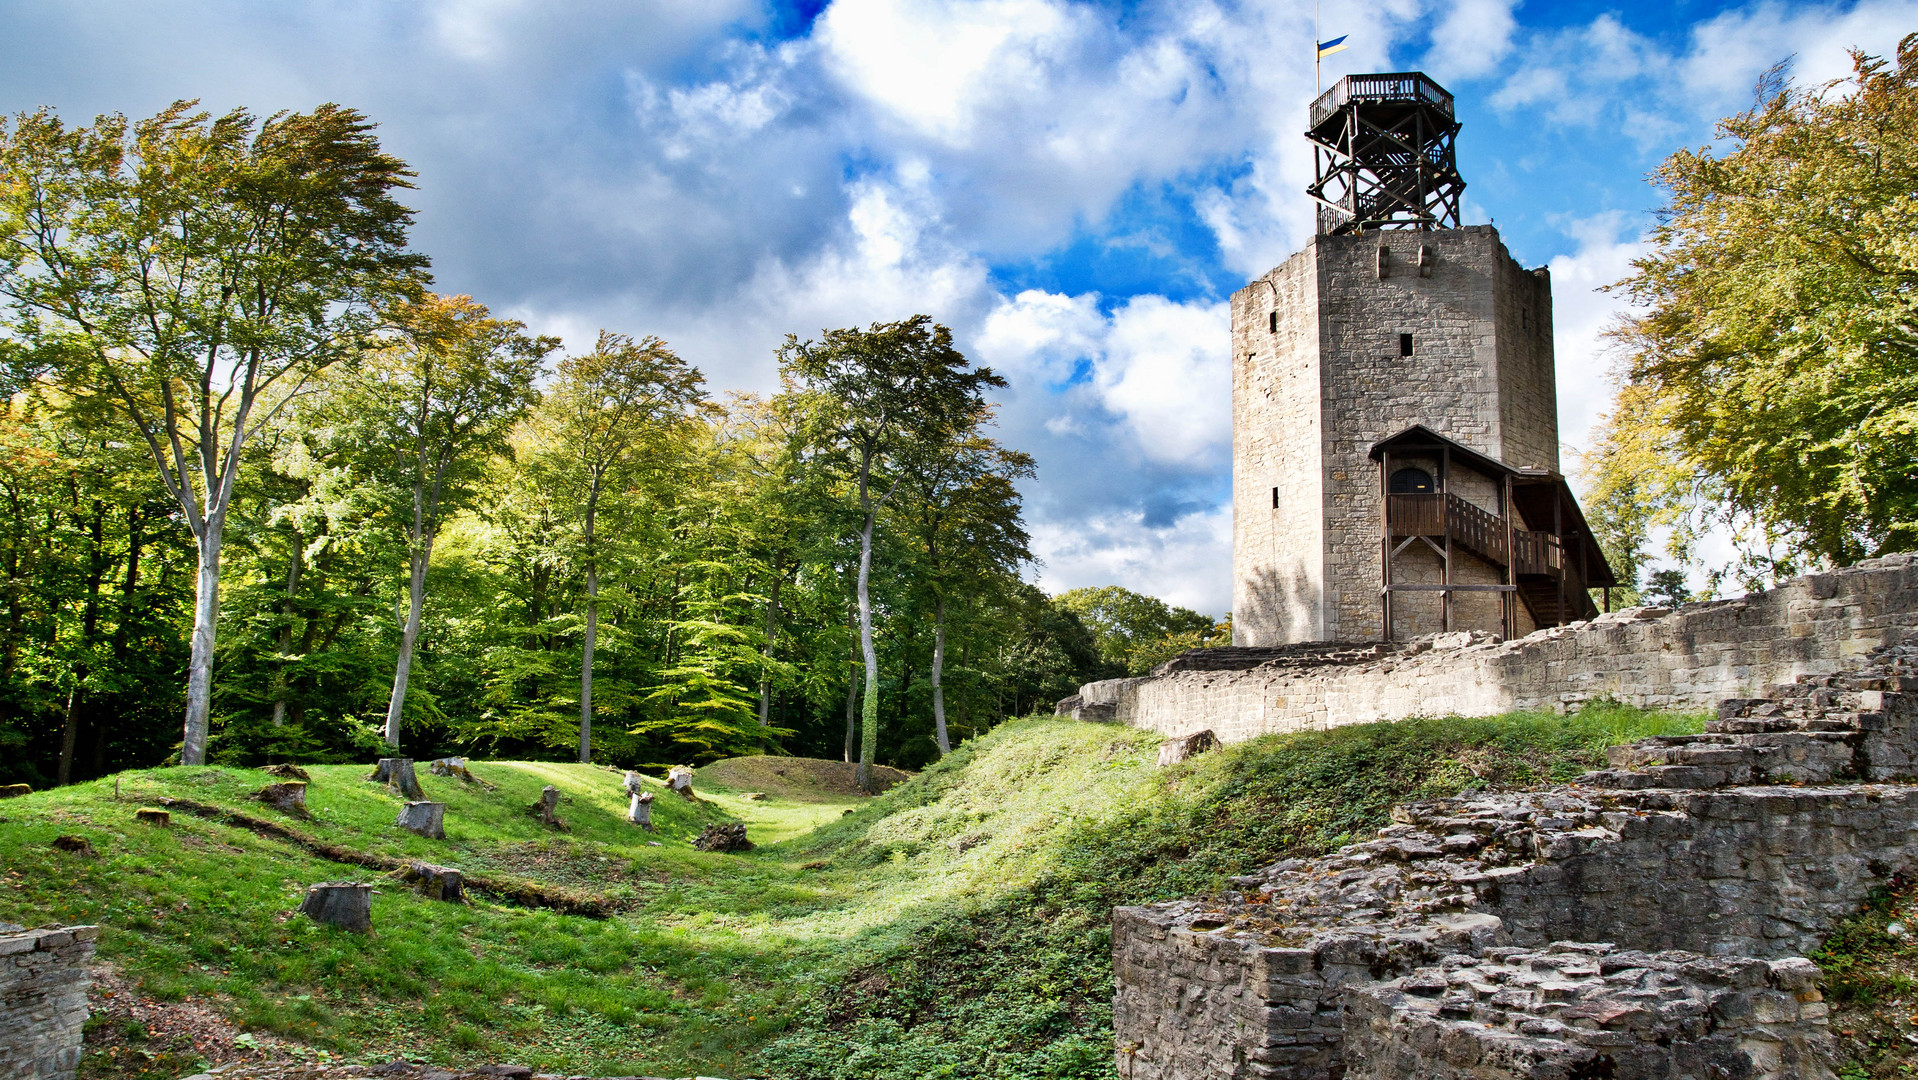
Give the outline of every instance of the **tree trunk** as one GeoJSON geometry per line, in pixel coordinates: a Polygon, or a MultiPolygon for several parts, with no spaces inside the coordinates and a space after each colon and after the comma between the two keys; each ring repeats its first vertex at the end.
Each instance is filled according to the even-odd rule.
{"type": "Polygon", "coordinates": [[[274,727],[284,726],[287,713],[289,686],[285,671],[286,657],[293,653],[293,619],[295,615],[295,597],[300,584],[304,563],[304,537],[298,530],[294,530],[287,579],[286,592],[281,605],[282,624],[278,635],[282,659],[276,665],[272,722],[274,727]]]}
{"type": "Polygon", "coordinates": [[[381,758],[378,763],[375,773],[366,779],[373,782],[383,782],[407,800],[424,800],[424,793],[417,779],[413,761],[408,758],[381,758]]]}
{"type": "Polygon", "coordinates": [[[401,718],[423,609],[424,587],[432,543],[431,538],[426,538],[412,553],[410,561],[408,612],[402,635],[393,688],[390,698],[385,730],[385,741],[390,747],[400,746],[401,718]]]}
{"type": "Polygon", "coordinates": [[[219,609],[219,581],[221,548],[223,540],[223,519],[210,514],[197,543],[196,600],[192,636],[181,761],[181,765],[204,765],[210,705],[211,675],[219,609]]]}
{"type": "MultiPolygon", "coordinates": [[[[846,711],[846,729],[843,760],[847,763],[853,763],[857,734],[857,707],[860,679],[852,673],[853,664],[858,662],[857,639],[855,635],[851,640],[848,670],[848,689],[846,711]]],[[[854,623],[849,610],[849,628],[853,627],[854,623]]]]}
{"type": "Polygon", "coordinates": [[[597,500],[599,496],[599,479],[595,478],[587,503],[585,519],[585,538],[587,591],[587,614],[582,647],[578,762],[587,764],[591,759],[591,732],[593,717],[592,685],[594,656],[598,624],[598,608],[597,603],[598,581],[595,534],[597,500]]]}
{"type": "MultiPolygon", "coordinates": [[[[81,694],[79,687],[75,686],[70,690],[65,710],[57,769],[56,786],[65,786],[71,783],[72,767],[78,736],[77,704],[81,694]]],[[[83,669],[76,673],[77,677],[84,678],[83,669]]]]}
{"type": "MultiPolygon", "coordinates": [[[[765,623],[766,657],[771,659],[778,629],[779,594],[783,576],[775,560],[765,623]]],[[[762,731],[770,726],[770,670],[767,664],[762,663],[762,673],[759,686],[759,724],[762,731]]]]}
{"type": "Polygon", "coordinates": [[[931,669],[931,682],[936,740],[940,752],[943,756],[950,751],[942,681],[945,647],[946,621],[946,605],[942,595],[935,600],[935,638],[931,669]]]}
{"type": "Polygon", "coordinates": [[[871,770],[876,751],[878,727],[878,665],[873,637],[869,588],[869,580],[875,519],[867,489],[867,469],[862,467],[860,482],[860,496],[865,519],[861,534],[860,558],[857,581],[857,599],[860,627],[860,644],[865,667],[865,696],[857,781],[861,789],[871,792],[871,770]]]}

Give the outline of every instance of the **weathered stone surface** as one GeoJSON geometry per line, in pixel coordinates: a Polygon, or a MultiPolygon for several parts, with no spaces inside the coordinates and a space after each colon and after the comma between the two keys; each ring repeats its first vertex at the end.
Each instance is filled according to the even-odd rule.
{"type": "MultiPolygon", "coordinates": [[[[1418,422],[1511,466],[1559,469],[1549,273],[1516,264],[1490,225],[1463,228],[1317,237],[1285,263],[1232,296],[1235,645],[1267,646],[1299,641],[1360,640],[1380,637],[1379,467],[1367,458],[1371,445],[1418,422]],[[1377,272],[1380,248],[1390,249],[1389,265],[1420,266],[1420,247],[1431,248],[1430,275],[1377,272]],[[1413,354],[1401,355],[1399,334],[1413,334],[1413,354]]],[[[1405,594],[1393,606],[1401,635],[1437,630],[1437,594],[1405,594]]],[[[1497,593],[1459,593],[1454,597],[1454,626],[1499,627],[1497,593]]],[[[1454,565],[1454,583],[1492,583],[1498,575],[1466,555],[1454,565]]],[[[1497,504],[1491,484],[1478,491],[1456,477],[1450,489],[1491,511],[1497,504]]],[[[1433,557],[1408,551],[1400,561],[1401,579],[1416,560],[1433,557]]],[[[1521,604],[1522,630],[1532,628],[1521,604]]]]}
{"type": "Polygon", "coordinates": [[[1207,730],[1190,735],[1167,740],[1159,748],[1156,765],[1163,767],[1185,761],[1192,757],[1216,748],[1221,744],[1211,731],[1207,730]]]}
{"type": "Polygon", "coordinates": [[[1484,716],[1525,709],[1566,709],[1603,696],[1646,708],[1707,711],[1726,698],[1755,698],[1803,676],[1833,675],[1858,665],[1874,648],[1901,640],[1918,626],[1918,555],[1896,555],[1798,579],[1741,599],[1687,605],[1675,612],[1656,608],[1632,609],[1502,642],[1435,650],[1429,641],[1407,643],[1367,662],[1306,664],[1301,656],[1247,670],[1180,670],[1156,677],[1089,684],[1079,691],[1080,704],[1065,713],[1155,730],[1171,738],[1209,729],[1228,744],[1262,735],[1435,714],[1484,716]]]}
{"type": "Polygon", "coordinates": [[[445,804],[427,801],[409,801],[403,805],[399,812],[396,823],[402,828],[428,839],[445,839],[444,818],[445,804]]]}
{"type": "Polygon", "coordinates": [[[1482,957],[1456,955],[1397,979],[1352,989],[1345,999],[1346,1080],[1496,1080],[1529,1077],[1605,1077],[1611,1080],[1668,1080],[1674,1078],[1742,1077],[1758,1080],[1828,1077],[1832,1046],[1815,968],[1804,961],[1761,962],[1670,951],[1653,954],[1617,950],[1609,944],[1567,945],[1533,952],[1495,948],[1482,957]]]}
{"type": "Polygon", "coordinates": [[[371,930],[370,909],[372,885],[347,882],[322,882],[310,886],[299,908],[300,912],[316,922],[350,931],[363,933],[371,930]]]}
{"type": "Polygon", "coordinates": [[[1616,768],[1588,775],[1582,785],[1402,805],[1375,838],[1314,860],[1291,860],[1232,881],[1238,891],[1215,898],[1114,911],[1115,1017],[1121,1075],[1146,1080],[1197,1080],[1202,1077],[1364,1078],[1552,1076],[1825,1078],[1823,1014],[1807,953],[1876,886],[1918,869],[1918,785],[1862,782],[1909,777],[1918,722],[1918,643],[1875,648],[1859,670],[1777,686],[1768,697],[1728,700],[1702,737],[1646,740],[1611,752],[1616,768]],[[1672,959],[1676,981],[1650,976],[1633,991],[1667,1003],[1614,1031],[1600,1015],[1621,999],[1603,955],[1688,950],[1713,960],[1672,959]],[[1517,985],[1505,967],[1518,950],[1598,956],[1596,976],[1517,985]],[[1702,999],[1733,1040],[1683,1027],[1680,1014],[1702,999]],[[1467,1007],[1434,970],[1472,971],[1471,985],[1489,988],[1467,1007]],[[1561,1014],[1583,1002],[1598,1010],[1587,1023],[1561,1014]],[[1767,1018],[1743,1029],[1746,1004],[1767,1018]]]}
{"type": "Polygon", "coordinates": [[[378,763],[375,772],[366,779],[372,782],[384,783],[393,791],[408,800],[425,801],[425,795],[418,781],[411,758],[381,758],[378,763]]]}
{"type": "Polygon", "coordinates": [[[735,823],[707,824],[693,843],[694,848],[702,851],[731,852],[752,850],[754,846],[747,838],[745,823],[735,823]]]}
{"type": "Polygon", "coordinates": [[[88,967],[101,931],[97,926],[52,927],[28,930],[0,923],[0,1076],[13,1080],[68,1080],[76,1074],[82,1050],[82,1032],[89,1013],[87,1001],[88,967]]]}

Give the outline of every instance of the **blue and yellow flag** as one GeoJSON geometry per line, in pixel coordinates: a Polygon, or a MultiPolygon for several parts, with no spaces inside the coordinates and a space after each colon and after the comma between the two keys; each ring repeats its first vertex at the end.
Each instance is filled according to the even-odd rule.
{"type": "Polygon", "coordinates": [[[1318,43],[1316,56],[1320,58],[1344,50],[1349,47],[1345,44],[1348,34],[1328,41],[1318,43]]]}

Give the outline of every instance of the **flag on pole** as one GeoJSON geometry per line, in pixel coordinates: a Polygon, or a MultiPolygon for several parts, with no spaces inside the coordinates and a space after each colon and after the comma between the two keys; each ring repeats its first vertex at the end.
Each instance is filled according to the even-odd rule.
{"type": "Polygon", "coordinates": [[[1316,57],[1320,58],[1349,48],[1345,43],[1349,34],[1327,41],[1318,43],[1316,57]]]}

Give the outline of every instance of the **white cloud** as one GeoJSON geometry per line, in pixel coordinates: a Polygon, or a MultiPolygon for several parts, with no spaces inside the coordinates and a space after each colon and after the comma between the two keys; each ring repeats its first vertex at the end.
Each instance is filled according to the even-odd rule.
{"type": "Polygon", "coordinates": [[[1437,78],[1474,78],[1491,71],[1511,52],[1513,35],[1518,26],[1513,10],[1519,0],[1459,0],[1443,15],[1432,32],[1432,47],[1425,60],[1425,68],[1437,78]]]}
{"type": "Polygon", "coordinates": [[[1031,530],[1034,551],[1042,561],[1036,581],[1048,592],[1116,583],[1213,616],[1222,616],[1230,607],[1231,509],[1221,506],[1205,513],[1189,515],[1166,527],[1151,527],[1140,513],[1099,514],[1069,521],[1035,520],[1031,530]]]}
{"type": "Polygon", "coordinates": [[[1631,261],[1649,250],[1644,238],[1630,234],[1627,216],[1610,212],[1572,224],[1567,231],[1577,239],[1577,251],[1551,259],[1558,406],[1563,465],[1575,471],[1578,453],[1592,448],[1591,433],[1600,415],[1610,409],[1615,387],[1616,346],[1603,335],[1629,310],[1622,293],[1598,291],[1632,273],[1631,261]]]}
{"type": "Polygon", "coordinates": [[[1180,304],[1155,295],[1134,297],[1113,313],[1104,360],[1096,368],[1095,381],[1107,409],[1124,417],[1135,434],[1142,452],[1149,460],[1180,465],[1200,465],[1214,461],[1231,442],[1229,312],[1226,304],[1180,304]]]}
{"type": "Polygon", "coordinates": [[[1055,434],[1081,434],[1113,428],[1129,436],[1126,447],[1137,460],[1180,469],[1216,466],[1230,443],[1229,313],[1224,303],[1178,303],[1156,295],[1135,296],[1106,315],[1099,313],[1097,295],[1068,296],[1029,290],[1001,303],[986,317],[976,342],[979,358],[996,368],[1060,388],[1076,382],[1055,405],[1063,410],[1048,423],[1055,434]],[[1101,413],[1100,419],[1077,415],[1086,409],[1101,413]]]}

